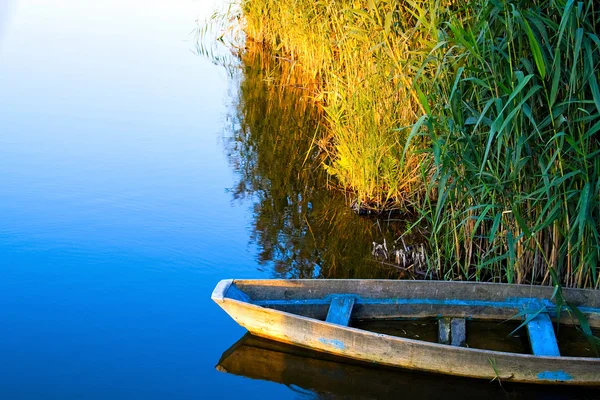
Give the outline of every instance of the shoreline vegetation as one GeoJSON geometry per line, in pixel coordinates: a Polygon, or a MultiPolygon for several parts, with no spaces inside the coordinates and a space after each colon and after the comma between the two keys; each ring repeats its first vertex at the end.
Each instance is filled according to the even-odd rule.
{"type": "Polygon", "coordinates": [[[320,109],[325,123],[313,135],[313,152],[327,171],[330,185],[351,193],[359,207],[380,212],[391,210],[413,216],[415,226],[426,231],[425,263],[431,274],[443,279],[546,284],[559,284],[569,287],[600,288],[597,263],[600,257],[600,10],[592,0],[451,1],[445,0],[238,0],[238,6],[230,8],[226,16],[229,24],[239,24],[245,41],[237,51],[258,47],[303,78],[293,80],[320,109]]]}
{"type": "Polygon", "coordinates": [[[394,242],[404,232],[409,221],[355,217],[344,194],[327,188],[328,177],[312,144],[315,133],[323,123],[322,113],[305,93],[301,75],[293,73],[290,63],[282,63],[260,48],[251,45],[231,61],[239,61],[239,68],[231,71],[231,87],[236,91],[232,95],[225,131],[222,138],[223,146],[236,177],[235,183],[229,190],[233,201],[252,199],[251,243],[256,244],[259,250],[257,261],[259,268],[272,269],[273,275],[279,278],[392,279],[422,277],[436,278],[415,262],[413,243],[424,243],[416,228],[411,235],[404,235],[401,244],[394,242]],[[383,239],[384,245],[373,243],[383,239]]]}

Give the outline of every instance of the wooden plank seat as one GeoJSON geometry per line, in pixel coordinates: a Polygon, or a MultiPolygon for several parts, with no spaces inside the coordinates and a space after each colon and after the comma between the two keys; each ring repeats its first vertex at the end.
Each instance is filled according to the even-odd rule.
{"type": "Polygon", "coordinates": [[[334,323],[339,325],[348,326],[350,321],[351,316],[353,307],[355,302],[355,297],[351,296],[334,296],[331,302],[328,313],[326,318],[326,322],[334,323]]]}
{"type": "Polygon", "coordinates": [[[438,342],[442,344],[448,344],[455,346],[464,347],[466,342],[466,320],[463,318],[450,318],[446,317],[438,320],[438,342]]]}
{"type": "Polygon", "coordinates": [[[560,355],[559,348],[551,320],[548,313],[540,313],[527,323],[527,330],[532,351],[532,354],[538,356],[554,356],[559,357],[560,355]]]}

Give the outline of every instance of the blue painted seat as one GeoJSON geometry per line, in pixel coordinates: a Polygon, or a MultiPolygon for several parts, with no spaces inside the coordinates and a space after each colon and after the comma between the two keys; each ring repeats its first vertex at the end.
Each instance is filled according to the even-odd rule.
{"type": "Polygon", "coordinates": [[[328,322],[340,325],[348,326],[350,320],[353,307],[356,299],[352,296],[334,296],[331,302],[328,313],[326,318],[326,322],[328,322]]]}
{"type": "Polygon", "coordinates": [[[539,313],[537,316],[527,323],[527,329],[532,352],[535,356],[555,356],[559,358],[560,354],[557,341],[551,320],[547,313],[539,313]]]}

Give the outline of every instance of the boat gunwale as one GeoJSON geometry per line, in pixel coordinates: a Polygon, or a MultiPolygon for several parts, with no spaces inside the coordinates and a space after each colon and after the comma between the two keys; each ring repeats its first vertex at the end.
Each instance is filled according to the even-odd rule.
{"type": "MultiPolygon", "coordinates": [[[[551,294],[555,291],[554,286],[546,286],[530,284],[515,284],[491,282],[453,281],[431,280],[397,280],[375,279],[224,279],[219,282],[227,282],[229,285],[241,283],[249,286],[261,284],[266,287],[273,286],[268,284],[274,282],[303,283],[314,283],[326,285],[344,282],[353,283],[365,283],[369,285],[373,285],[379,283],[403,285],[427,285],[452,286],[457,287],[461,286],[470,287],[486,287],[505,288],[512,291],[526,288],[537,291],[544,291],[551,294]]],[[[594,296],[600,296],[600,289],[580,288],[570,288],[562,287],[562,291],[568,295],[581,294],[594,294],[594,296]]]]}
{"type": "MultiPolygon", "coordinates": [[[[249,303],[270,308],[290,306],[317,305],[323,306],[328,304],[332,297],[345,296],[353,296],[357,301],[356,306],[380,306],[385,305],[412,306],[471,307],[479,307],[495,309],[514,310],[516,314],[526,310],[536,311],[542,308],[553,317],[558,314],[558,309],[551,299],[554,289],[548,286],[527,285],[484,282],[448,281],[373,280],[355,279],[329,279],[325,280],[311,279],[224,279],[217,284],[212,295],[213,301],[220,301],[225,297],[231,287],[235,288],[237,297],[247,299],[249,303]],[[435,288],[440,287],[449,292],[459,290],[461,286],[468,287],[474,292],[479,287],[495,298],[481,299],[478,293],[469,293],[473,298],[466,297],[452,299],[436,298],[427,298],[423,296],[392,296],[382,297],[369,295],[365,296],[358,294],[359,290],[347,293],[331,292],[321,296],[305,297],[294,299],[277,299],[271,300],[255,299],[245,292],[239,285],[250,287],[274,287],[273,282],[278,282],[324,285],[325,290],[329,284],[346,283],[374,286],[378,284],[403,286],[407,289],[424,285],[435,288]],[[538,292],[526,295],[517,293],[527,290],[538,292]],[[502,295],[495,293],[488,293],[492,290],[507,292],[502,295]]],[[[589,321],[592,329],[600,329],[600,290],[587,289],[563,288],[569,301],[577,305],[578,309],[585,315],[593,319],[589,321]],[[595,297],[592,304],[576,304],[579,299],[588,300],[589,296],[595,297]]],[[[559,323],[567,325],[579,325],[574,321],[560,319],[559,323]]],[[[471,319],[479,319],[471,316],[462,316],[471,319]]],[[[356,289],[363,289],[357,285],[356,289]]],[[[430,315],[435,317],[440,315],[430,315]]]]}

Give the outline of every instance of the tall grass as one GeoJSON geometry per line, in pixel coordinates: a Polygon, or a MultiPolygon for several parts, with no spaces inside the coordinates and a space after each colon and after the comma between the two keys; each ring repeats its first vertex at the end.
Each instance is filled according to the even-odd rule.
{"type": "Polygon", "coordinates": [[[307,78],[319,84],[319,90],[313,94],[314,100],[323,106],[330,130],[316,143],[332,156],[326,166],[328,171],[336,179],[331,182],[342,188],[356,192],[358,201],[367,206],[379,208],[393,204],[404,207],[418,202],[423,184],[419,166],[427,156],[411,152],[411,157],[403,157],[408,130],[401,128],[411,126],[421,108],[414,91],[410,86],[402,61],[408,59],[409,38],[399,33],[406,28],[408,32],[411,18],[401,18],[396,1],[373,3],[366,8],[353,6],[354,1],[320,0],[283,0],[279,1],[242,1],[246,33],[251,40],[263,44],[276,54],[292,61],[307,74],[307,78]]]}
{"type": "Polygon", "coordinates": [[[592,0],[519,0],[513,1],[385,0],[241,0],[243,27],[250,42],[258,43],[304,72],[311,97],[325,112],[328,128],[314,140],[329,156],[324,165],[337,186],[354,191],[359,201],[375,208],[394,206],[415,213],[429,230],[429,266],[440,276],[457,279],[550,283],[550,267],[566,286],[599,287],[597,263],[600,255],[600,94],[599,87],[600,41],[598,34],[600,11],[592,0]]]}
{"type": "Polygon", "coordinates": [[[600,41],[597,35],[599,14],[593,1],[559,1],[473,2],[450,18],[447,24],[440,26],[438,48],[429,56],[428,69],[435,68],[436,75],[419,78],[419,83],[430,91],[426,102],[431,108],[426,132],[434,159],[434,178],[429,188],[438,194],[421,209],[431,225],[432,262],[452,278],[505,280],[509,282],[550,282],[549,267],[555,268],[566,286],[598,287],[600,199],[600,94],[597,83],[600,60],[600,41]]]}

